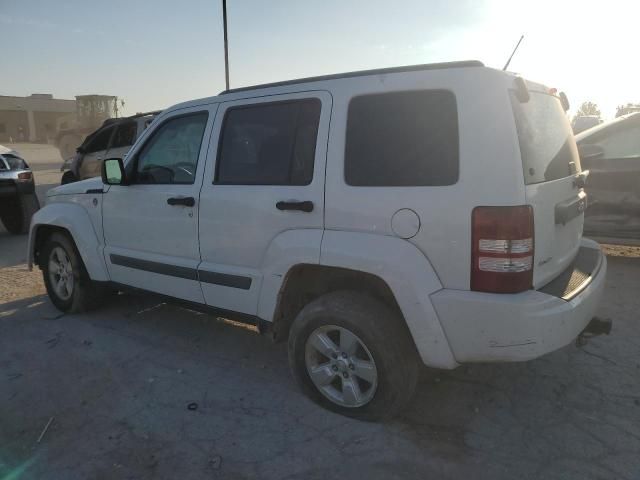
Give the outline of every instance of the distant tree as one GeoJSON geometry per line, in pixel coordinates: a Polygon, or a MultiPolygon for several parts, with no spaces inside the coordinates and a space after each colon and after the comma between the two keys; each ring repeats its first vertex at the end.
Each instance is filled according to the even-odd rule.
{"type": "Polygon", "coordinates": [[[601,119],[601,112],[596,104],[592,102],[588,101],[581,104],[574,117],[574,120],[579,117],[588,116],[595,116],[601,119]]]}
{"type": "Polygon", "coordinates": [[[640,104],[627,103],[626,105],[619,105],[617,108],[615,118],[619,117],[628,113],[640,111],[640,104]]]}

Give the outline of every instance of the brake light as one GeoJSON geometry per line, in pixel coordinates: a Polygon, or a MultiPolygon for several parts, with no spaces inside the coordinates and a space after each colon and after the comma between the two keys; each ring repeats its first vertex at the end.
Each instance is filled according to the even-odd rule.
{"type": "Polygon", "coordinates": [[[472,252],[471,275],[471,290],[496,293],[516,293],[532,288],[533,274],[534,242],[534,228],[533,211],[531,206],[515,206],[513,207],[476,207],[472,214],[472,252]]]}
{"type": "Polygon", "coordinates": [[[27,180],[31,180],[32,178],[32,173],[30,172],[22,172],[18,174],[18,180],[26,181],[27,180]]]}

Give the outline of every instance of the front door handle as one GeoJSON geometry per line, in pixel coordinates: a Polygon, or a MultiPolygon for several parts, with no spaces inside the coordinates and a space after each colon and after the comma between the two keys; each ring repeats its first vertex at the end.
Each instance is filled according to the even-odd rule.
{"type": "Polygon", "coordinates": [[[195,205],[195,201],[194,197],[172,197],[167,199],[167,203],[170,205],[175,206],[179,205],[182,206],[192,207],[195,205]]]}
{"type": "Polygon", "coordinates": [[[276,208],[280,210],[296,210],[309,213],[313,211],[314,205],[312,201],[280,201],[276,203],[276,208]]]}

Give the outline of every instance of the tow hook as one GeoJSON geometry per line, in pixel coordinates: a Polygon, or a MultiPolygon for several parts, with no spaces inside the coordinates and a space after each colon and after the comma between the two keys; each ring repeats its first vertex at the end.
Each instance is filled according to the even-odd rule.
{"type": "Polygon", "coordinates": [[[585,328],[579,335],[576,340],[576,345],[579,347],[586,345],[589,339],[596,336],[605,334],[609,335],[612,329],[612,320],[608,318],[604,319],[596,316],[592,318],[592,319],[585,328]]]}

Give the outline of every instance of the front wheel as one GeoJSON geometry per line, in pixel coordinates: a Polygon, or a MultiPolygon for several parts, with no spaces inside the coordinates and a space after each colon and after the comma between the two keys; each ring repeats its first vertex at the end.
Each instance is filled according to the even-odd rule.
{"type": "Polygon", "coordinates": [[[71,239],[63,233],[53,233],[45,242],[40,255],[40,261],[46,290],[53,304],[60,310],[67,313],[74,313],[88,310],[99,305],[104,296],[105,289],[90,279],[80,256],[71,239]]]}
{"type": "Polygon", "coordinates": [[[292,325],[289,340],[289,360],[293,374],[305,394],[317,403],[335,412],[364,420],[377,420],[392,416],[400,411],[410,400],[415,389],[419,368],[417,353],[403,319],[394,310],[372,297],[362,293],[345,291],[329,293],[313,301],[303,308],[292,325]]]}

